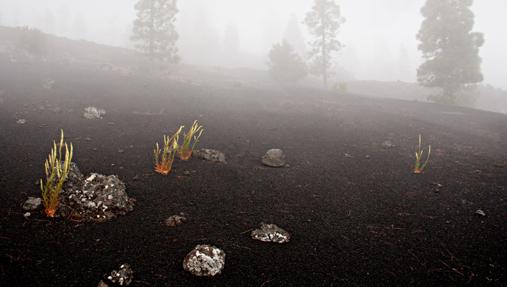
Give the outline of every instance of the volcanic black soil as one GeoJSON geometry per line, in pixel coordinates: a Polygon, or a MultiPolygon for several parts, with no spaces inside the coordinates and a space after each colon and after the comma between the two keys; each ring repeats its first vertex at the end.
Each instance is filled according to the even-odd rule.
{"type": "Polygon", "coordinates": [[[0,67],[0,286],[96,286],[102,275],[128,262],[135,271],[135,286],[506,286],[506,262],[507,116],[468,109],[415,102],[371,99],[352,95],[342,96],[305,88],[270,88],[252,84],[233,83],[216,86],[137,75],[123,75],[86,66],[55,64],[23,65],[2,59],[0,67]],[[43,163],[53,139],[58,139],[61,127],[75,150],[74,158],[83,173],[117,174],[126,184],[128,195],[137,199],[134,211],[105,223],[78,223],[63,219],[46,219],[39,210],[25,220],[21,206],[28,196],[40,195],[36,183],[43,174],[43,163]],[[153,173],[152,148],[164,133],[174,132],[181,124],[189,125],[197,118],[206,128],[199,146],[224,151],[228,164],[212,163],[193,158],[188,162],[175,161],[173,173],[166,177],[153,173]],[[222,274],[214,278],[197,278],[182,270],[182,259],[195,245],[204,243],[216,245],[227,253],[226,264],[222,274]],[[291,243],[280,245],[253,241],[248,234],[262,222],[274,223],[292,233],[291,243]],[[432,144],[432,155],[426,171],[418,176],[412,173],[415,148],[420,133],[424,146],[432,144]],[[259,159],[269,148],[282,148],[286,154],[289,167],[277,169],[262,166],[259,159]],[[86,106],[102,107],[107,113],[102,120],[86,120],[82,115],[86,106]],[[164,226],[165,218],[181,212],[187,214],[188,222],[175,228],[164,226]],[[42,87],[47,80],[55,80],[52,88],[42,87]],[[487,216],[475,215],[480,208],[487,216]],[[395,147],[383,145],[388,139],[395,147]],[[26,124],[16,123],[25,118],[26,124]]]}

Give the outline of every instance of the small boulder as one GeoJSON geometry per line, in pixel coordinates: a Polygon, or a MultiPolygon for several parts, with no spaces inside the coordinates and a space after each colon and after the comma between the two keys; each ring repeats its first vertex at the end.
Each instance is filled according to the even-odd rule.
{"type": "Polygon", "coordinates": [[[280,149],[271,149],[266,152],[266,153],[262,158],[262,163],[267,166],[272,167],[284,167],[286,164],[284,152],[280,149]]]}
{"type": "Polygon", "coordinates": [[[99,282],[98,287],[102,287],[123,286],[129,286],[132,282],[134,273],[129,264],[122,264],[119,270],[113,270],[110,274],[106,274],[103,279],[99,282]]]}
{"type": "Polygon", "coordinates": [[[184,270],[189,272],[196,276],[204,277],[213,276],[220,274],[224,267],[225,263],[225,252],[217,247],[209,245],[197,245],[193,250],[188,253],[184,259],[183,266],[184,270]]]}
{"type": "Polygon", "coordinates": [[[206,149],[200,149],[193,152],[196,157],[209,161],[215,162],[226,163],[226,158],[224,153],[220,151],[213,149],[208,149],[204,148],[206,149]]]}
{"type": "Polygon", "coordinates": [[[263,241],[264,242],[285,243],[289,242],[291,237],[289,233],[283,229],[274,224],[269,224],[261,223],[260,229],[256,229],[251,232],[251,238],[255,240],[263,241]]]}
{"type": "Polygon", "coordinates": [[[64,192],[62,193],[61,204],[58,212],[64,217],[70,216],[74,221],[94,221],[101,222],[109,220],[133,210],[135,200],[127,195],[126,190],[126,185],[115,175],[107,176],[95,173],[93,173],[85,179],[79,171],[76,165],[74,169],[71,165],[71,171],[67,181],[64,186],[64,192]]]}
{"type": "Polygon", "coordinates": [[[32,211],[36,210],[41,206],[42,202],[41,198],[29,197],[23,204],[22,208],[26,211],[32,211]]]}

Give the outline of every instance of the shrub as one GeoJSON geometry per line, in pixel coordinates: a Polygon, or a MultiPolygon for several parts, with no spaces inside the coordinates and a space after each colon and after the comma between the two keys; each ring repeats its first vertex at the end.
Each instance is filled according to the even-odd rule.
{"type": "Polygon", "coordinates": [[[422,137],[423,136],[419,135],[419,140],[417,149],[415,153],[416,160],[415,161],[414,172],[415,174],[419,174],[423,172],[428,163],[431,153],[431,145],[428,146],[428,151],[426,159],[424,163],[422,165],[422,159],[424,152],[424,148],[423,150],[421,146],[422,144],[422,137]]]}
{"type": "Polygon", "coordinates": [[[57,145],[53,140],[53,146],[49,155],[45,163],[45,170],[46,180],[40,179],[40,186],[45,214],[49,217],[54,217],[56,213],[59,203],[59,197],[64,183],[68,176],[73,154],[73,147],[72,142],[69,146],[64,140],[64,133],[62,129],[60,141],[57,145]],[[62,152],[63,147],[65,147],[65,153],[62,152]]]}
{"type": "Polygon", "coordinates": [[[269,61],[268,63],[270,72],[273,78],[278,81],[283,82],[295,82],[301,80],[307,76],[307,67],[299,55],[294,52],[292,47],[285,41],[280,44],[275,44],[272,48],[269,54],[269,61]]]}
{"type": "Polygon", "coordinates": [[[154,150],[155,170],[156,172],[164,175],[168,175],[171,171],[174,158],[179,146],[178,145],[179,136],[184,126],[181,126],[176,133],[171,136],[163,135],[164,144],[163,149],[160,149],[159,145],[157,142],[154,150]]]}
{"type": "Polygon", "coordinates": [[[179,147],[179,151],[178,151],[180,159],[185,161],[189,159],[191,157],[192,153],[202,134],[204,130],[202,126],[199,125],[197,120],[195,121],[194,121],[189,131],[184,135],[183,144],[179,147]]]}

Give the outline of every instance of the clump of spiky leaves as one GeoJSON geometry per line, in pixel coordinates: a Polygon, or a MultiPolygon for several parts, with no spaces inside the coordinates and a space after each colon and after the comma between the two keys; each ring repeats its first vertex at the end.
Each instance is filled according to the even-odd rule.
{"type": "Polygon", "coordinates": [[[164,175],[168,175],[171,170],[175,155],[178,150],[179,145],[178,144],[179,136],[184,126],[181,126],[176,133],[171,136],[163,135],[164,144],[162,150],[157,142],[154,150],[155,170],[156,172],[164,175]]]}
{"type": "Polygon", "coordinates": [[[72,142],[70,145],[64,142],[64,133],[62,129],[60,141],[58,144],[53,140],[53,146],[49,155],[45,162],[45,175],[46,177],[45,182],[42,178],[40,181],[40,186],[45,214],[49,217],[54,217],[58,208],[59,202],[59,198],[63,185],[67,178],[69,173],[73,154],[73,147],[72,142]],[[65,151],[63,154],[63,147],[65,151]]]}
{"type": "Polygon", "coordinates": [[[198,121],[196,120],[195,120],[192,125],[189,131],[188,132],[184,134],[183,143],[180,147],[178,153],[181,160],[187,160],[191,157],[192,153],[195,148],[196,145],[199,141],[199,139],[204,131],[204,130],[203,126],[199,125],[198,121]]]}
{"type": "Polygon", "coordinates": [[[426,160],[422,164],[422,159],[424,154],[424,150],[422,147],[422,137],[423,136],[419,135],[419,140],[417,149],[415,154],[416,158],[414,168],[414,172],[415,174],[419,174],[423,172],[427,165],[431,154],[431,145],[428,146],[428,150],[426,158],[426,160]]]}

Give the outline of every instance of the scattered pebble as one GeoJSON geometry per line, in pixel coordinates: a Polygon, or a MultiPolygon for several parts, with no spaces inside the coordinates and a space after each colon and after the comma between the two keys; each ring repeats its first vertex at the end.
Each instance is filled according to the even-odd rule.
{"type": "Polygon", "coordinates": [[[176,227],[176,226],[184,224],[187,220],[183,213],[180,213],[180,215],[173,215],[166,219],[165,224],[169,227],[176,227]]]}
{"type": "Polygon", "coordinates": [[[224,251],[214,246],[208,245],[197,245],[193,250],[188,253],[184,259],[183,266],[184,270],[189,272],[196,276],[207,276],[214,276],[220,274],[224,268],[226,255],[224,251]]]}
{"type": "MultiPolygon", "coordinates": [[[[36,210],[40,207],[42,203],[42,199],[40,198],[32,197],[28,197],[28,198],[23,204],[22,208],[26,211],[32,211],[36,210]]],[[[37,181],[37,184],[39,184],[39,181],[37,181]]]]}
{"type": "Polygon", "coordinates": [[[284,167],[286,164],[284,152],[280,149],[271,149],[266,152],[266,153],[262,158],[262,163],[267,166],[272,167],[284,167]]]}
{"type": "Polygon", "coordinates": [[[486,214],[483,210],[479,209],[475,211],[475,214],[480,216],[485,217],[486,215],[486,214]]]}
{"type": "Polygon", "coordinates": [[[25,119],[19,119],[15,122],[18,124],[23,125],[27,123],[27,120],[25,119]]]}
{"type": "Polygon", "coordinates": [[[289,233],[283,229],[274,224],[269,224],[261,223],[260,229],[256,229],[251,232],[251,238],[257,240],[265,242],[284,243],[288,243],[291,237],[289,233]]]}

